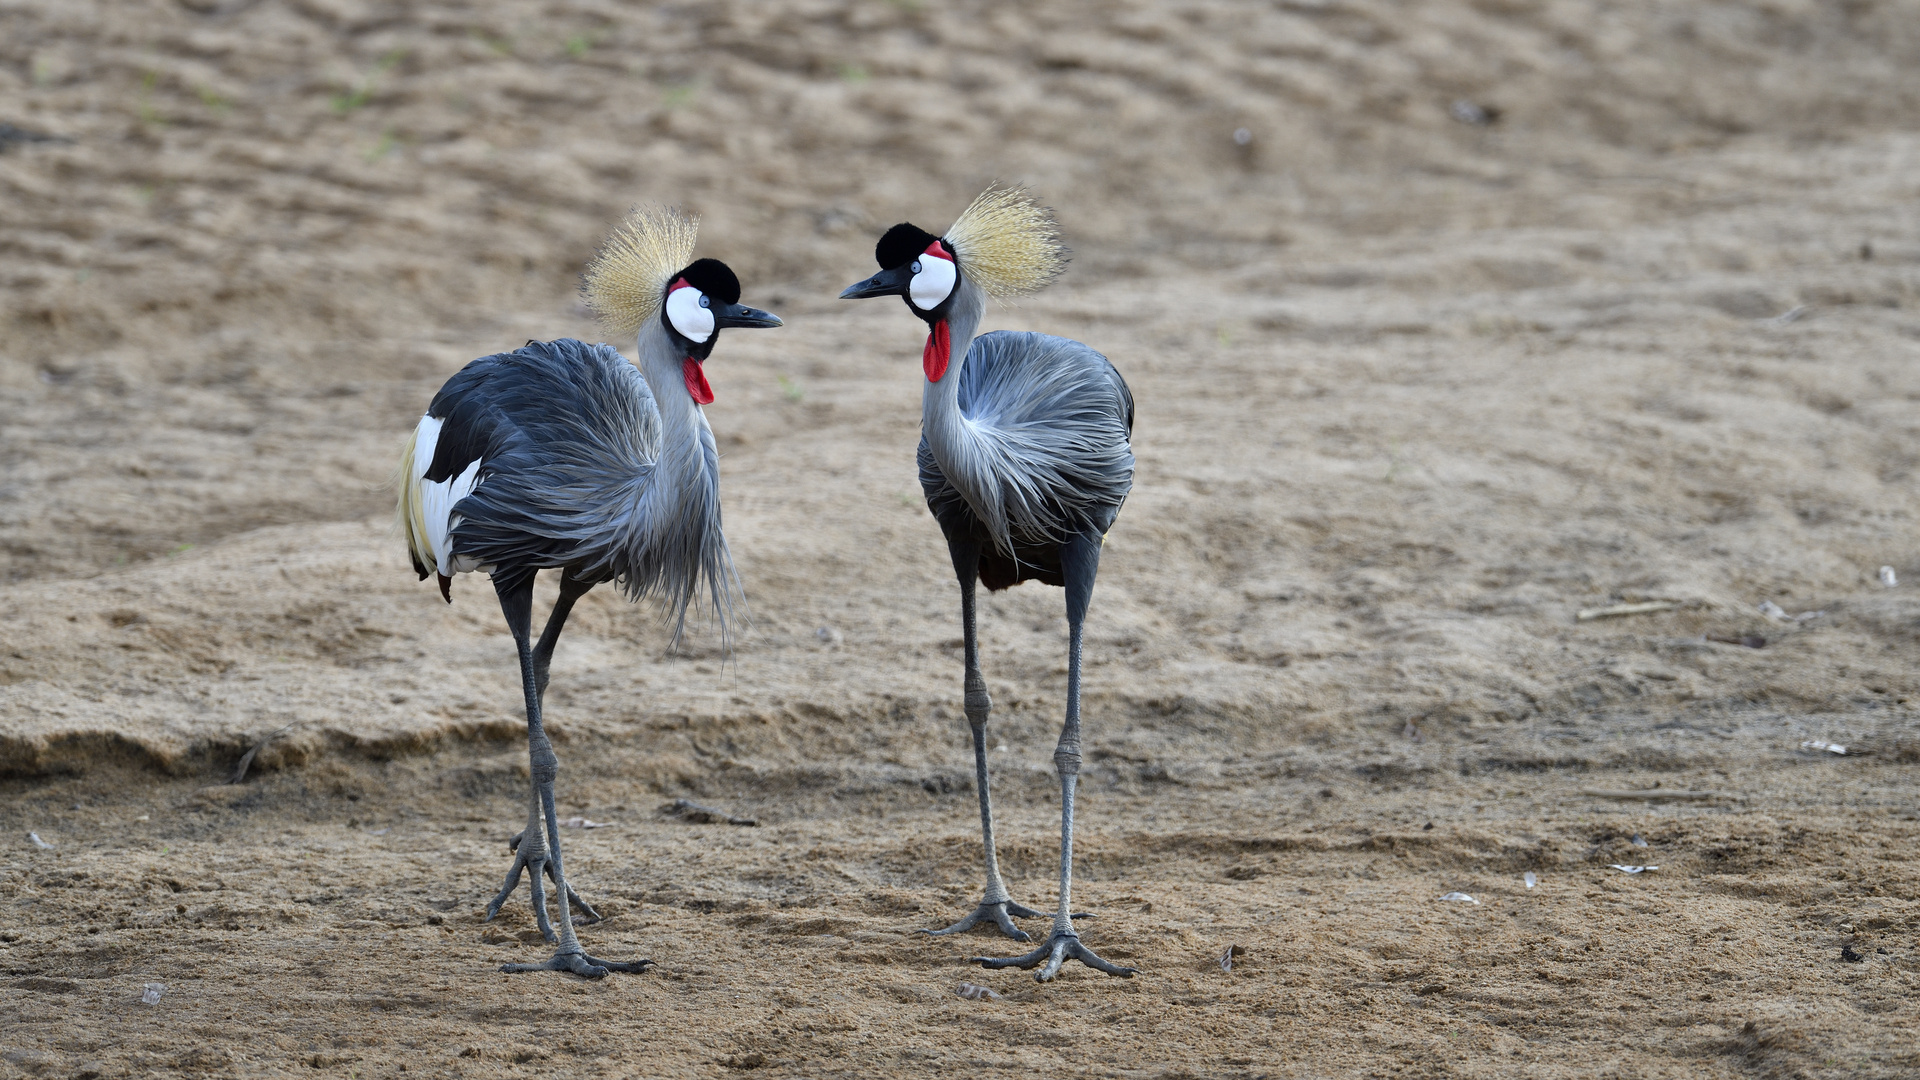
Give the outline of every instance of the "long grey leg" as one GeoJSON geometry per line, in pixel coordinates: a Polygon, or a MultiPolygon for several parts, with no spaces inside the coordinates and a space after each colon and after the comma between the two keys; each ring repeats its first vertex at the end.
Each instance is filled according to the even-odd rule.
{"type": "Polygon", "coordinates": [[[580,598],[593,588],[595,583],[583,581],[568,571],[563,573],[559,595],[538,641],[533,648],[532,658],[541,705],[544,706],[544,694],[549,682],[549,666],[561,632],[572,609],[580,598]]]}
{"type": "MultiPolygon", "coordinates": [[[[537,693],[543,714],[544,693],[549,681],[549,666],[561,632],[574,604],[596,584],[582,581],[568,571],[563,573],[559,596],[532,654],[537,693]]],[[[526,860],[517,857],[503,887],[488,906],[487,919],[491,920],[517,887],[526,860]]],[[[536,789],[531,791],[527,828],[508,840],[509,851],[517,856],[524,837],[539,832],[541,810],[536,789]]],[[[544,899],[535,888],[534,905],[537,923],[544,937],[551,943],[558,940],[547,918],[544,899]]],[[[598,922],[602,916],[580,897],[570,886],[565,890],[568,898],[590,922],[598,922]]],[[[546,863],[549,879],[554,876],[554,865],[550,862],[546,863]]]]}
{"type": "Polygon", "coordinates": [[[1053,759],[1061,781],[1062,809],[1059,904],[1048,941],[1028,954],[1011,958],[973,958],[989,969],[1012,967],[1028,969],[1045,964],[1035,978],[1042,982],[1053,979],[1066,959],[1074,959],[1113,976],[1131,977],[1137,970],[1107,962],[1083,946],[1073,925],[1071,910],[1071,874],[1075,795],[1082,758],[1080,716],[1083,626],[1099,561],[1101,536],[1079,536],[1063,545],[1061,553],[1067,596],[1067,611],[1070,627],[1070,661],[1066,716],[1053,759]]]}
{"type": "Polygon", "coordinates": [[[516,642],[522,676],[528,721],[530,779],[533,792],[532,811],[504,892],[511,892],[523,867],[530,872],[534,909],[544,935],[552,933],[546,918],[543,871],[554,879],[559,911],[558,950],[549,961],[536,965],[508,964],[500,969],[505,972],[564,970],[589,978],[603,978],[609,971],[642,972],[652,962],[610,963],[590,957],[579,943],[574,928],[562,863],[553,789],[558,763],[542,722],[540,685],[530,636],[533,572],[509,579],[496,578],[496,588],[506,620],[516,642]]]}
{"type": "Polygon", "coordinates": [[[991,702],[980,668],[976,624],[976,583],[981,544],[967,535],[948,535],[950,553],[961,590],[965,672],[964,681],[964,710],[971,730],[976,762],[976,789],[979,802],[987,884],[980,904],[963,919],[943,929],[921,931],[934,937],[965,932],[986,921],[994,925],[1005,935],[1020,941],[1031,941],[1030,936],[1012,923],[1012,917],[1044,917],[1044,913],[1013,902],[1002,878],[997,860],[991,804],[986,741],[991,702]]]}

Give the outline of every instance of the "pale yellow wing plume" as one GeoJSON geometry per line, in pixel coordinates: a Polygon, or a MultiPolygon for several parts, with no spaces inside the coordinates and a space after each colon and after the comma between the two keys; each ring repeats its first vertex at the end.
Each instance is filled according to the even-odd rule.
{"type": "Polygon", "coordinates": [[[437,564],[428,537],[419,481],[430,463],[416,463],[416,455],[419,431],[417,427],[408,437],[394,481],[398,490],[397,517],[399,529],[405,537],[414,562],[431,568],[437,564]]]}
{"type": "Polygon", "coordinates": [[[1065,269],[1066,253],[1050,210],[1035,203],[1023,188],[994,186],[981,193],[953,224],[944,237],[956,253],[963,273],[991,296],[1002,299],[1042,289],[1065,269]]]}
{"type": "Polygon", "coordinates": [[[670,275],[692,263],[699,218],[670,207],[644,206],[635,208],[610,235],[586,271],[583,286],[584,299],[610,334],[629,338],[658,313],[670,275]]]}

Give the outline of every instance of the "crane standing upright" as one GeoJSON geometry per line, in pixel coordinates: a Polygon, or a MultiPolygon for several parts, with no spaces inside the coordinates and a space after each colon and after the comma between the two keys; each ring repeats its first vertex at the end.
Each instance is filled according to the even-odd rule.
{"type": "Polygon", "coordinates": [[[491,920],[527,870],[539,930],[558,950],[545,964],[507,964],[502,971],[566,970],[591,978],[643,970],[651,962],[611,963],[588,956],[576,937],[570,906],[598,918],[564,878],[554,796],[557,761],[543,725],[542,704],[552,653],[571,609],[595,585],[614,580],[632,600],[655,596],[670,611],[678,641],[690,606],[705,592],[724,639],[739,586],[721,526],[716,441],[700,407],[714,401],[703,367],[722,328],[781,326],[773,314],[739,305],[739,281],[723,262],[692,258],[698,221],[674,211],[642,207],[628,216],[587,271],[584,292],[609,330],[637,341],[638,370],[613,348],[567,338],[474,360],[442,386],[418,424],[401,460],[398,514],[416,571],[423,580],[433,573],[449,604],[452,577],[470,571],[488,572],[517,647],[528,725],[531,788],[526,828],[510,845],[515,859],[486,916],[491,920]],[[533,580],[541,569],[562,570],[559,597],[536,644],[531,639],[533,580]],[[561,925],[557,936],[547,915],[542,873],[553,881],[561,925]]]}
{"type": "Polygon", "coordinates": [[[1007,937],[1030,940],[1009,918],[1043,915],[1013,901],[1000,876],[994,842],[985,739],[991,703],[979,666],[975,614],[975,580],[996,591],[1029,579],[1064,587],[1070,632],[1066,716],[1053,759],[1061,782],[1062,812],[1059,901],[1048,940],[1030,953],[1010,958],[973,958],[989,968],[1041,966],[1037,980],[1051,980],[1067,958],[1127,978],[1136,970],[1104,961],[1081,943],[1071,919],[1071,874],[1075,795],[1081,762],[1080,706],[1083,627],[1104,541],[1130,489],[1134,462],[1130,444],[1134,402],[1124,380],[1106,358],[1080,342],[1034,333],[994,332],[975,338],[987,295],[1002,297],[1041,289],[1064,269],[1065,258],[1051,216],[1018,189],[988,188],[940,238],[906,222],[891,228],[875,246],[880,273],[843,291],[842,299],[899,295],[930,330],[923,354],[923,437],[918,448],[919,475],[930,508],[943,531],[960,585],[964,642],[964,707],[973,738],[987,881],[983,900],[968,917],[934,934],[959,933],[990,919],[1007,937]]]}

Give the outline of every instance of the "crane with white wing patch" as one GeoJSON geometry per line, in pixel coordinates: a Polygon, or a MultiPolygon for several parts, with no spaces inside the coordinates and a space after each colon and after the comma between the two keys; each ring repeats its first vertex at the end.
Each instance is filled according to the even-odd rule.
{"type": "Polygon", "coordinates": [[[530,786],[527,825],[511,845],[515,861],[486,915],[491,919],[529,871],[533,907],[541,933],[559,948],[545,964],[506,965],[504,971],[565,970],[596,979],[611,970],[640,971],[650,962],[608,963],[589,957],[577,939],[571,908],[599,918],[568,884],[563,871],[553,788],[558,766],[541,715],[553,650],[572,607],[593,587],[611,580],[632,599],[656,598],[672,618],[677,642],[691,607],[704,598],[726,639],[739,588],[721,525],[717,448],[702,407],[714,400],[703,366],[723,329],[780,326],[777,316],[739,304],[740,282],[724,262],[692,258],[698,222],[674,211],[643,207],[627,217],[588,270],[583,292],[609,331],[636,342],[638,367],[609,346],[565,338],[473,360],[442,387],[422,417],[401,459],[397,515],[417,574],[434,577],[448,603],[456,575],[488,572],[518,650],[528,723],[530,786]],[[560,593],[537,642],[531,640],[533,580],[542,569],[561,570],[560,593]],[[548,919],[542,875],[552,878],[559,909],[558,934],[548,919]]]}
{"type": "Polygon", "coordinates": [[[995,332],[975,337],[987,296],[1004,297],[1041,289],[1062,271],[1065,260],[1051,216],[1018,189],[988,188],[940,238],[905,222],[886,232],[875,248],[881,272],[843,291],[842,299],[899,295],[930,330],[923,352],[923,436],[918,449],[920,479],[930,508],[944,533],[960,586],[964,643],[964,709],[972,731],[987,881],[982,902],[965,919],[933,934],[955,934],[989,921],[1015,940],[1031,940],[1010,918],[1043,916],[1011,900],[998,868],[988,781],[986,733],[991,703],[978,662],[974,583],[999,591],[1029,579],[1064,587],[1069,628],[1069,671],[1065,722],[1053,757],[1063,790],[1059,902],[1048,941],[1023,957],[975,959],[988,967],[1041,967],[1038,980],[1051,980],[1066,959],[1076,959],[1109,975],[1132,976],[1134,969],[1106,962],[1082,944],[1071,920],[1071,876],[1075,797],[1081,761],[1080,720],[1082,636],[1102,546],[1131,487],[1133,400],[1124,380],[1104,356],[1079,342],[1037,333],[995,332]]]}

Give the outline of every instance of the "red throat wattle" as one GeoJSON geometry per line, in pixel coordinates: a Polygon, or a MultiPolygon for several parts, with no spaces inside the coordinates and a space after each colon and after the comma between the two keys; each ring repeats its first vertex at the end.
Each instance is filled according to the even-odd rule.
{"type": "Polygon", "coordinates": [[[687,390],[696,404],[707,405],[714,401],[714,395],[704,375],[701,361],[688,357],[683,359],[683,376],[687,390]]]}
{"type": "Polygon", "coordinates": [[[933,324],[923,352],[923,369],[928,380],[932,382],[939,382],[949,366],[951,345],[947,321],[943,319],[933,324]]]}

